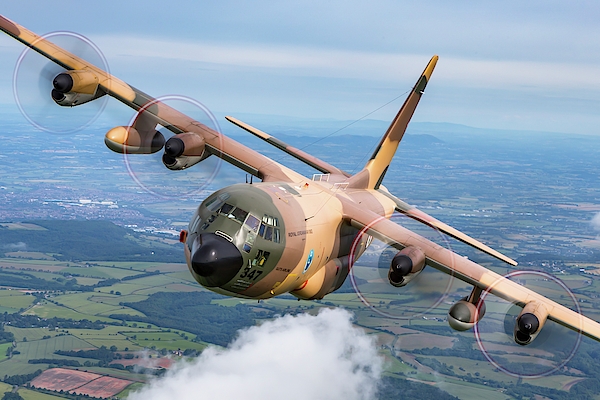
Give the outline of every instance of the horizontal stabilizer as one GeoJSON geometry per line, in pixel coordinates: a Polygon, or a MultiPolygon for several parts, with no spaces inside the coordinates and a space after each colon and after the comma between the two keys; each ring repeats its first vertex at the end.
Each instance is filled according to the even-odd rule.
{"type": "Polygon", "coordinates": [[[301,150],[287,144],[271,135],[264,132],[245,123],[230,116],[224,117],[230,122],[272,145],[301,161],[323,173],[336,174],[342,175],[349,177],[350,175],[334,166],[307,153],[301,150]]]}

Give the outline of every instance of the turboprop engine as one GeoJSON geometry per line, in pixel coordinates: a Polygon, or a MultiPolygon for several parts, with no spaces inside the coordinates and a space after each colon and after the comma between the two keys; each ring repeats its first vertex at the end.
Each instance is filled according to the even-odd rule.
{"type": "Polygon", "coordinates": [[[422,250],[413,246],[408,246],[396,254],[392,260],[388,274],[389,283],[396,287],[400,287],[404,286],[421,272],[425,265],[425,256],[422,250]]]}
{"type": "Polygon", "coordinates": [[[523,309],[516,320],[514,331],[514,339],[517,344],[522,345],[530,344],[538,335],[545,323],[548,315],[548,312],[544,306],[535,302],[529,302],[523,309]]]}
{"type": "Polygon", "coordinates": [[[205,141],[203,137],[194,133],[187,132],[178,134],[170,138],[165,145],[165,151],[162,158],[164,165],[171,170],[182,170],[190,167],[207,158],[211,154],[205,151],[205,141]]]}
{"type": "Polygon", "coordinates": [[[72,70],[58,74],[53,80],[53,88],[51,92],[52,99],[59,105],[67,107],[71,107],[83,104],[96,99],[106,94],[103,90],[99,89],[99,84],[98,77],[90,71],[84,70],[72,70]]]}

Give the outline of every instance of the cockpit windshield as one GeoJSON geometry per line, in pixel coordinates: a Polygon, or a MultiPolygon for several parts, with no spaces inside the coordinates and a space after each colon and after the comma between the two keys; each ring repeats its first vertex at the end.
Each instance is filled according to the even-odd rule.
{"type": "Polygon", "coordinates": [[[199,226],[199,222],[204,222],[199,230],[205,230],[220,215],[238,223],[246,229],[247,234],[245,238],[245,251],[249,252],[255,241],[256,237],[259,236],[265,240],[277,243],[281,243],[281,236],[279,219],[271,215],[264,214],[261,218],[245,210],[230,203],[226,202],[231,196],[227,193],[222,193],[206,202],[205,206],[212,214],[204,221],[196,220],[190,226],[199,226]]]}

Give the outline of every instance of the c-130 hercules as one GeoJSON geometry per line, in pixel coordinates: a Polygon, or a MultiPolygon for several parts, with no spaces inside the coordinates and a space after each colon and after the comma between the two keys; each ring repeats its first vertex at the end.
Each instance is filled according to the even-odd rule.
{"type": "Polygon", "coordinates": [[[448,322],[456,330],[469,330],[484,316],[482,293],[487,292],[523,307],[515,322],[514,341],[522,345],[529,344],[538,334],[548,319],[600,341],[600,324],[447,249],[389,220],[395,210],[514,266],[516,262],[489,247],[407,204],[389,193],[382,183],[389,165],[435,67],[438,56],[431,59],[366,165],[360,172],[351,175],[234,118],[228,120],[323,173],[310,179],[198,122],[4,17],[0,15],[0,29],[65,69],[53,79],[52,99],[60,106],[78,106],[107,95],[138,111],[133,125],[111,129],[105,136],[105,144],[116,153],[149,154],[164,150],[162,161],[170,170],[182,170],[215,155],[260,179],[259,183],[234,185],[221,189],[207,197],[197,209],[187,229],[181,235],[188,267],[195,280],[208,289],[225,295],[254,299],[266,299],[288,292],[300,299],[321,299],[341,286],[357,258],[362,255],[374,237],[398,249],[387,274],[390,284],[397,287],[405,286],[428,265],[474,286],[471,294],[453,305],[448,312],[448,322]],[[167,141],[156,129],[159,125],[176,134],[167,141]]]}

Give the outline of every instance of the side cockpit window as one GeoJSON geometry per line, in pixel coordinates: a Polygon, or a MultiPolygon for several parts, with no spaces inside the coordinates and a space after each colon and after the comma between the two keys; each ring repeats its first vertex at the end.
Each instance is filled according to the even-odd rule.
{"type": "Polygon", "coordinates": [[[280,229],[276,227],[280,226],[277,218],[272,216],[264,215],[262,219],[261,225],[260,225],[258,234],[266,240],[272,241],[279,244],[281,240],[280,229]]]}
{"type": "Polygon", "coordinates": [[[257,232],[258,229],[260,224],[260,220],[258,218],[251,214],[249,214],[245,222],[245,223],[253,232],[257,232]]]}
{"type": "Polygon", "coordinates": [[[193,221],[189,224],[188,231],[188,232],[192,233],[195,232],[201,220],[199,215],[196,215],[196,216],[193,221]]]}
{"type": "Polygon", "coordinates": [[[230,196],[228,193],[222,193],[208,201],[205,205],[208,210],[212,212],[215,212],[220,209],[223,204],[230,196]]]}

